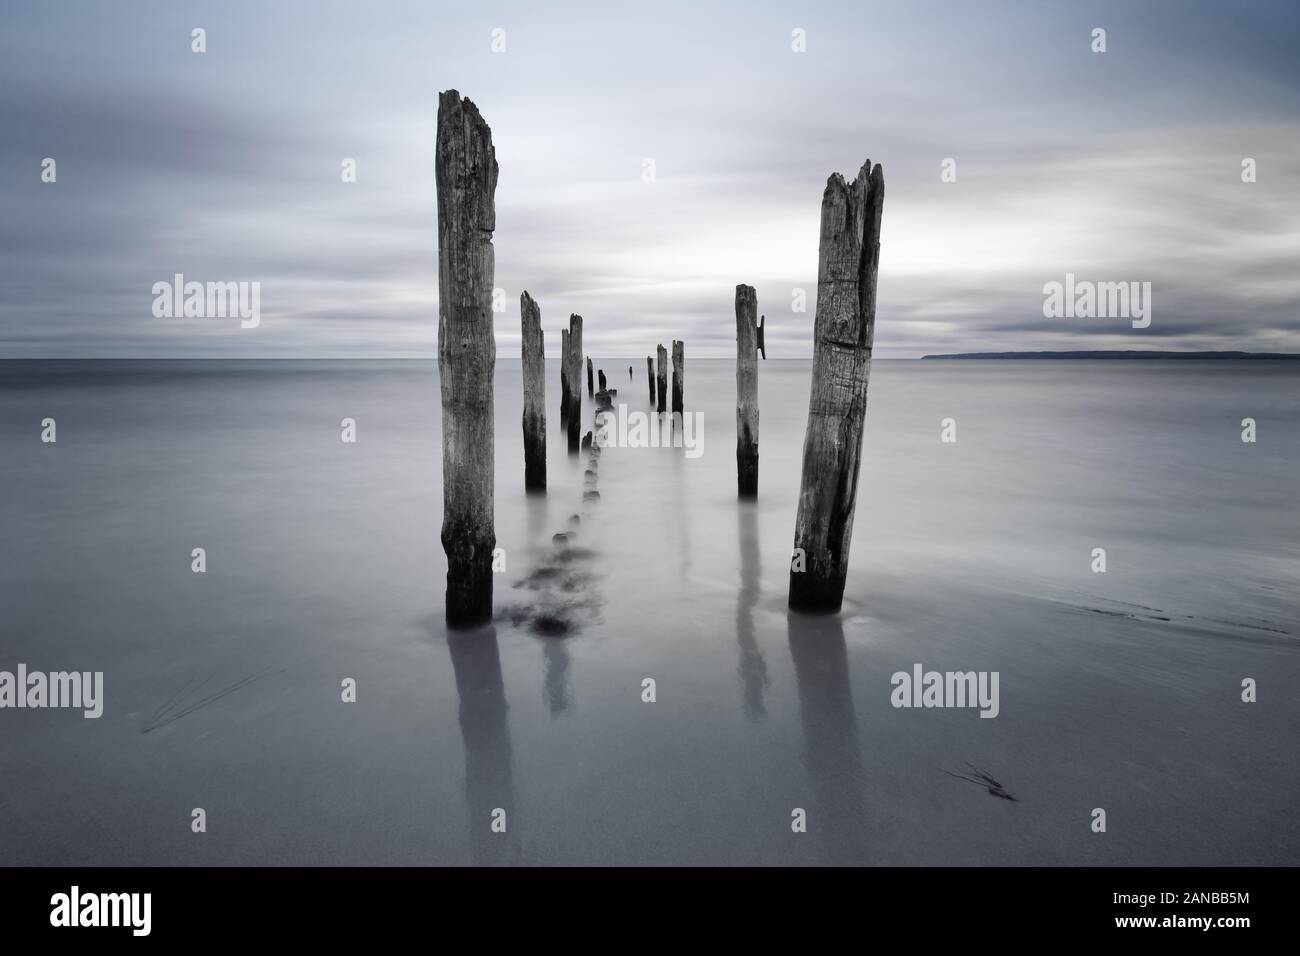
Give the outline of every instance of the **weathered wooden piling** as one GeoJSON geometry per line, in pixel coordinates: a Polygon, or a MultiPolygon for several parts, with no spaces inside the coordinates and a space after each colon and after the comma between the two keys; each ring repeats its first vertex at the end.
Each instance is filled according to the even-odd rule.
{"type": "Polygon", "coordinates": [[[494,527],[494,403],[493,378],[496,354],[493,321],[495,190],[499,173],[490,130],[476,106],[453,89],[440,94],[437,122],[435,169],[437,193],[439,266],[439,364],[441,393],[444,511],[441,538],[448,561],[445,619],[450,626],[474,626],[492,619],[494,527]]]}
{"type": "Polygon", "coordinates": [[[633,376],[633,367],[629,365],[629,380],[632,380],[633,376]]]}
{"type": "Polygon", "coordinates": [[[649,393],[649,399],[652,405],[655,402],[656,394],[655,371],[653,358],[647,355],[647,378],[649,393]]]}
{"type": "Polygon", "coordinates": [[[739,498],[753,498],[757,496],[759,455],[758,441],[759,431],[758,382],[757,362],[758,356],[756,315],[757,313],[755,287],[741,284],[736,287],[735,302],[737,355],[736,376],[737,399],[736,412],[737,439],[736,454],[739,498]]]}
{"type": "Polygon", "coordinates": [[[562,428],[566,426],[571,401],[569,375],[570,353],[570,333],[567,328],[561,330],[562,339],[560,368],[561,378],[561,391],[560,420],[562,428]]]}
{"type": "Polygon", "coordinates": [[[674,340],[672,346],[673,379],[672,386],[672,413],[677,414],[684,414],[684,342],[680,340],[674,340]]]}
{"type": "Polygon", "coordinates": [[[847,574],[860,465],[862,439],[875,320],[879,240],[884,189],[882,169],[866,161],[851,185],[838,173],[829,178],[822,198],[817,302],[814,324],[814,353],[808,422],[803,451],[802,474],[790,580],[789,607],[802,610],[833,611],[840,609],[847,574]]]}
{"type": "Polygon", "coordinates": [[[593,364],[591,359],[587,356],[586,363],[586,370],[588,394],[590,397],[594,396],[593,375],[593,364]]]}
{"type": "Polygon", "coordinates": [[[667,352],[664,346],[657,345],[657,371],[656,375],[657,397],[657,412],[666,412],[667,404],[667,352]]]}
{"type": "Polygon", "coordinates": [[[606,376],[603,370],[598,370],[599,391],[607,391],[607,383],[606,376]]]}
{"type": "Polygon", "coordinates": [[[570,378],[570,402],[567,419],[568,450],[575,453],[580,449],[581,431],[581,371],[583,355],[582,342],[582,332],[583,318],[571,313],[569,331],[570,378]]]}
{"type": "Polygon", "coordinates": [[[540,322],[540,308],[526,290],[521,296],[522,352],[522,372],[524,392],[523,427],[525,465],[525,488],[530,491],[546,489],[545,383],[544,335],[540,322]]]}

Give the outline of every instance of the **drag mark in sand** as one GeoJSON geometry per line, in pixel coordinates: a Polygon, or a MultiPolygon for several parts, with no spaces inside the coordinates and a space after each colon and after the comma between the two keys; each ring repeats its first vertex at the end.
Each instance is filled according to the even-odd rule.
{"type": "Polygon", "coordinates": [[[253,683],[275,673],[280,673],[284,671],[267,668],[259,672],[235,682],[219,690],[191,702],[187,703],[187,699],[201,690],[211,680],[212,674],[195,684],[193,675],[184,682],[178,690],[159,707],[141,732],[145,734],[174,722],[224,698],[253,683]]]}
{"type": "Polygon", "coordinates": [[[1140,622],[1179,623],[1204,628],[1213,625],[1290,637],[1292,633],[1279,626],[1277,622],[1263,618],[1254,619],[1257,623],[1247,621],[1220,619],[1187,614],[1178,614],[1158,608],[1105,598],[1085,592],[1076,592],[1096,603],[1079,603],[1063,600],[1051,600],[1055,604],[1072,609],[1140,622]]]}

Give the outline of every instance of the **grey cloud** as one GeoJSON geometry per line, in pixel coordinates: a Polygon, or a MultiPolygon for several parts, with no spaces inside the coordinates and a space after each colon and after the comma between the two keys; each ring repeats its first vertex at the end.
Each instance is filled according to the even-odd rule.
{"type": "Polygon", "coordinates": [[[1101,3],[1083,12],[1061,5],[886,3],[868,12],[849,2],[806,8],[777,2],[724,6],[672,3],[625,9],[577,3],[568,17],[524,3],[472,10],[459,5],[397,4],[370,11],[324,3],[204,8],[211,52],[198,59],[186,50],[193,13],[146,1],[129,9],[74,3],[19,13],[0,43],[0,202],[0,355],[433,355],[437,299],[433,126],[437,89],[454,86],[476,100],[493,126],[502,173],[498,194],[497,279],[509,306],[496,320],[502,356],[516,348],[519,291],[538,296],[551,337],[572,310],[585,314],[592,351],[637,356],[672,338],[687,338],[693,355],[731,355],[734,284],[753,283],[782,355],[809,354],[816,296],[817,205],[828,172],[853,172],[866,156],[885,164],[887,190],[877,351],[885,357],[951,351],[1070,347],[1082,341],[1132,348],[1156,339],[1179,346],[1300,348],[1295,261],[1300,254],[1296,92],[1300,72],[1288,54],[1298,15],[1288,4],[1101,3]],[[151,319],[149,287],[179,270],[194,278],[261,280],[268,319],[255,336],[151,319]],[[1043,319],[1041,285],[1070,271],[1097,280],[1152,280],[1157,320],[1141,334],[1112,324],[1043,319]],[[1111,50],[1101,58],[1086,51],[1093,22],[1107,26],[1111,50]],[[1242,185],[1236,167],[1244,154],[1260,160],[1259,183],[1242,185]],[[360,182],[344,187],[337,178],[342,156],[358,158],[360,182]],[[58,186],[38,183],[41,156],[60,159],[58,186]],[[488,30],[505,25],[510,52],[492,56],[488,30]],[[789,30],[808,29],[809,53],[790,53],[789,30]],[[939,183],[939,161],[957,158],[958,183],[939,183]],[[789,310],[793,287],[807,290],[808,313],[789,310]],[[658,181],[641,183],[641,161],[654,158],[658,181]]]}

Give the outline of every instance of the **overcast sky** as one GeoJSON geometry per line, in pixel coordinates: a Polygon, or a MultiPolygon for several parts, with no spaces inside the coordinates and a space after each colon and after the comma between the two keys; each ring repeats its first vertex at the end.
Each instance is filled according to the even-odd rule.
{"type": "Polygon", "coordinates": [[[62,2],[7,5],[0,37],[0,356],[416,356],[436,354],[437,262],[433,159],[438,91],[454,87],[474,100],[493,129],[499,168],[495,281],[509,299],[496,324],[499,355],[518,355],[520,291],[538,298],[551,356],[570,311],[585,315],[584,343],[592,354],[640,356],[679,337],[694,356],[734,354],[734,285],[752,283],[769,324],[769,358],[811,355],[820,197],[828,174],[880,161],[886,179],[876,351],[883,358],[956,351],[1082,348],[1300,350],[1300,3],[1280,2],[732,2],[177,2],[62,2]],[[1085,280],[1152,282],[1153,323],[1141,331],[1122,320],[1043,318],[1043,285],[1070,272],[1085,280]],[[260,281],[263,321],[253,330],[231,320],[154,318],[152,285],[179,272],[196,281],[260,281]],[[207,53],[190,52],[193,27],[207,30],[207,53]],[[57,160],[57,183],[41,183],[43,158],[57,160]],[[1242,183],[1242,158],[1257,160],[1257,183],[1242,183]],[[343,158],[356,159],[358,182],[341,182],[343,158]],[[1093,27],[1106,29],[1106,53],[1091,52],[1093,27]],[[940,180],[945,158],[956,160],[956,183],[940,180]],[[807,312],[793,311],[794,289],[806,289],[807,312]],[[807,52],[793,51],[793,30],[804,30],[807,52]],[[505,52],[492,51],[496,28],[504,30],[505,52]]]}

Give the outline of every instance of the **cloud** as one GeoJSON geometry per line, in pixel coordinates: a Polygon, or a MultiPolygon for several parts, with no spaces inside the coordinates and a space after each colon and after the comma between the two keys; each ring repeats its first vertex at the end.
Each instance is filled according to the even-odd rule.
{"type": "Polygon", "coordinates": [[[221,5],[194,13],[151,2],[123,10],[71,3],[62,16],[27,10],[0,41],[0,202],[0,355],[380,356],[436,354],[437,274],[433,147],[437,89],[454,86],[476,100],[492,125],[500,165],[496,275],[510,306],[496,321],[501,356],[518,350],[518,293],[531,290],[551,331],[579,311],[592,352],[638,357],[677,337],[697,356],[733,354],[735,284],[755,284],[774,355],[796,358],[811,353],[820,193],[830,171],[854,172],[866,157],[883,163],[887,182],[876,350],[886,358],[955,351],[1088,347],[1266,348],[1298,351],[1300,210],[1294,93],[1300,74],[1280,38],[1297,20],[1287,5],[1102,4],[1085,15],[1064,7],[919,3],[794,8],[782,3],[706,6],[671,4],[618,11],[580,4],[567,19],[521,3],[484,11],[401,3],[364,16],[344,4],[221,5]],[[152,317],[150,287],[180,271],[194,279],[261,281],[264,322],[255,330],[152,317]],[[1042,285],[1069,272],[1100,281],[1152,281],[1156,320],[1143,332],[1112,322],[1042,318],[1042,285]],[[209,31],[209,54],[190,54],[187,39],[196,16],[209,31]],[[1108,28],[1109,52],[1091,55],[1086,44],[1093,21],[1108,28]],[[39,182],[39,161],[48,154],[60,163],[56,186],[39,182]],[[490,30],[507,28],[508,52],[491,54],[490,30]],[[790,29],[807,30],[808,53],[790,52],[790,29]],[[1240,182],[1242,157],[1258,160],[1258,182],[1240,182]],[[358,183],[339,181],[342,158],[357,159],[358,183]],[[957,183],[940,182],[941,160],[956,159],[957,183]],[[805,290],[808,311],[792,312],[793,289],[805,290]],[[654,160],[654,182],[643,181],[644,160],[654,160]]]}

